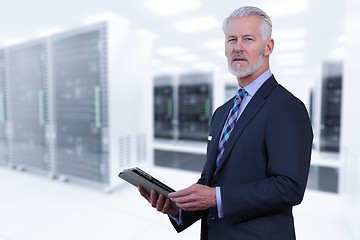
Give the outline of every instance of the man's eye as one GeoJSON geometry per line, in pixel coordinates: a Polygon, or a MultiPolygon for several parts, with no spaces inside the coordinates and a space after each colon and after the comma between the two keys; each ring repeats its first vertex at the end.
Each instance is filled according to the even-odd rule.
{"type": "Polygon", "coordinates": [[[245,38],[245,41],[253,41],[253,39],[251,38],[245,38]]]}
{"type": "Polygon", "coordinates": [[[233,42],[237,40],[233,38],[231,39],[229,39],[228,42],[233,42]]]}

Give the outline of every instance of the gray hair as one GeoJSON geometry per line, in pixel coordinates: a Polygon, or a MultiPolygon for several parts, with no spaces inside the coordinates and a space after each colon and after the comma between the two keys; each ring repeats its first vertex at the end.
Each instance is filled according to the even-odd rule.
{"type": "Polygon", "coordinates": [[[272,30],[272,23],[270,18],[265,12],[260,9],[256,7],[250,6],[245,6],[240,8],[239,8],[232,12],[228,17],[224,19],[223,26],[223,30],[225,35],[226,34],[228,23],[230,19],[235,18],[239,18],[251,16],[258,16],[261,18],[262,22],[259,29],[261,34],[264,41],[269,38],[271,38],[272,30]]]}

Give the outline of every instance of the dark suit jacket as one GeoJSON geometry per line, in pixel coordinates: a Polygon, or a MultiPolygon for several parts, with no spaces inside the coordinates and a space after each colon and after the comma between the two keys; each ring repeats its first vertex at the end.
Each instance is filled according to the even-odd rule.
{"type": "Polygon", "coordinates": [[[204,211],[182,212],[183,225],[178,225],[172,220],[175,229],[180,232],[198,220],[202,219],[201,230],[201,240],[209,239],[272,240],[290,240],[295,239],[294,223],[292,213],[292,206],[299,204],[302,200],[307,182],[310,162],[313,134],[307,111],[303,103],[284,88],[272,76],[262,85],[253,97],[240,117],[227,142],[219,167],[215,167],[218,144],[222,129],[232,105],[233,99],[230,100],[216,110],[211,121],[209,135],[213,138],[208,142],[207,151],[207,160],[200,179],[198,183],[213,187],[220,186],[224,217],[218,218],[217,208],[214,207],[204,211]]]}

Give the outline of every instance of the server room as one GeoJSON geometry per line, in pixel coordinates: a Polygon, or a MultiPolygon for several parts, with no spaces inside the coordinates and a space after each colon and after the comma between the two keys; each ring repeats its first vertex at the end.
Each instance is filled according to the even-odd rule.
{"type": "Polygon", "coordinates": [[[278,82],[304,103],[310,119],[314,136],[311,149],[311,160],[305,193],[301,202],[292,209],[297,240],[360,240],[360,125],[360,104],[357,99],[360,86],[358,77],[360,49],[360,0],[308,0],[163,0],[45,1],[39,0],[27,1],[13,0],[2,2],[0,10],[0,187],[0,240],[123,239],[200,239],[201,224],[199,220],[181,233],[177,233],[166,214],[157,211],[140,194],[137,188],[118,176],[124,169],[138,167],[175,190],[185,189],[198,181],[206,161],[211,119],[215,110],[235,95],[239,87],[236,77],[229,72],[222,21],[235,9],[249,5],[265,10],[272,20],[273,51],[270,56],[270,69],[278,82]]]}

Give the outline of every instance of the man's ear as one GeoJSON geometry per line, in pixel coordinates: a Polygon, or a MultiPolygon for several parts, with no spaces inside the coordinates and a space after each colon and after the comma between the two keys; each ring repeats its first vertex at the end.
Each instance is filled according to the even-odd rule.
{"type": "Polygon", "coordinates": [[[264,56],[268,56],[273,52],[274,44],[274,40],[272,38],[268,38],[270,39],[267,39],[265,45],[265,49],[264,56]]]}

